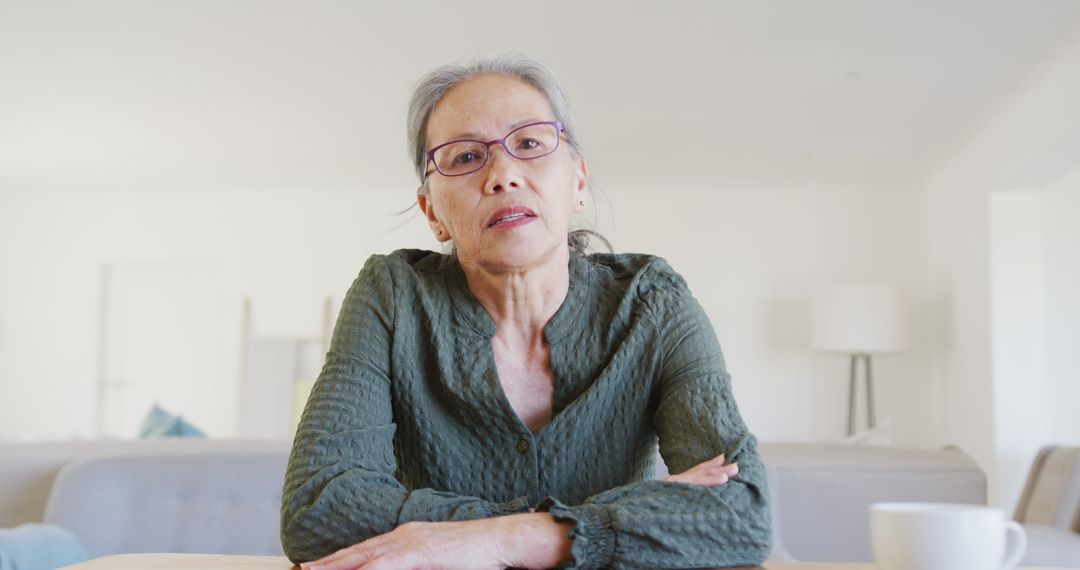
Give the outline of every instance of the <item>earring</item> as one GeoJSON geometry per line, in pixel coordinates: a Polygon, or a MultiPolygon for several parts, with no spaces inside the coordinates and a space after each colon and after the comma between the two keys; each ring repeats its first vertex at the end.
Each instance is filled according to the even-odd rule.
{"type": "Polygon", "coordinates": [[[580,201],[579,203],[581,206],[585,206],[585,202],[584,201],[580,201]]]}

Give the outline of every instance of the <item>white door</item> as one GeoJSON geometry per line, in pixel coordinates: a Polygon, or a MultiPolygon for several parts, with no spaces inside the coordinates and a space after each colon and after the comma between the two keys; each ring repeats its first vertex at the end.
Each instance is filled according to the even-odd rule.
{"type": "Polygon", "coordinates": [[[172,413],[178,414],[212,436],[223,427],[233,424],[234,395],[230,393],[231,382],[224,377],[226,320],[217,268],[201,266],[139,265],[113,265],[104,267],[102,367],[98,407],[98,425],[101,436],[125,438],[135,437],[143,419],[155,403],[172,413]]]}

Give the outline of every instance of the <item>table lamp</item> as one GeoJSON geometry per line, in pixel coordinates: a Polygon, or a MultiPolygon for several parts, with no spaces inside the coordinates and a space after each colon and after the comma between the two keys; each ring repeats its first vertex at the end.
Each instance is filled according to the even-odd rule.
{"type": "Polygon", "coordinates": [[[907,343],[907,325],[906,316],[899,293],[895,288],[886,285],[864,284],[845,284],[831,287],[815,298],[811,310],[811,335],[813,348],[824,351],[850,354],[848,425],[848,436],[855,435],[857,366],[860,361],[864,362],[868,428],[876,428],[871,361],[871,355],[905,350],[907,343]]]}

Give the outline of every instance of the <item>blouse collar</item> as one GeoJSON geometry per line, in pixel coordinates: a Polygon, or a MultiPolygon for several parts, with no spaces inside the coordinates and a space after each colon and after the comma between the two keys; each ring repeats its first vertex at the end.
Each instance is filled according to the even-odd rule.
{"type": "MultiPolygon", "coordinates": [[[[570,332],[582,313],[592,287],[594,265],[583,255],[571,251],[569,262],[569,286],[566,296],[561,305],[545,326],[544,332],[547,343],[554,343],[570,332]]],[[[480,334],[489,338],[493,338],[497,330],[495,322],[469,288],[467,278],[457,256],[450,256],[446,273],[450,294],[457,312],[470,327],[480,334]]]]}

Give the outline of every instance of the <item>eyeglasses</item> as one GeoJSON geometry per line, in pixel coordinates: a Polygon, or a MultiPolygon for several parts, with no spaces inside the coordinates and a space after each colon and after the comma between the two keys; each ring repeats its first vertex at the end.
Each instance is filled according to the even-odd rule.
{"type": "Polygon", "coordinates": [[[503,138],[486,142],[474,140],[456,140],[439,145],[427,152],[428,161],[433,163],[440,174],[450,177],[466,175],[480,170],[490,158],[489,146],[499,143],[511,157],[521,160],[531,160],[551,154],[558,148],[561,133],[565,129],[560,121],[546,121],[526,124],[513,130],[503,138]]]}

